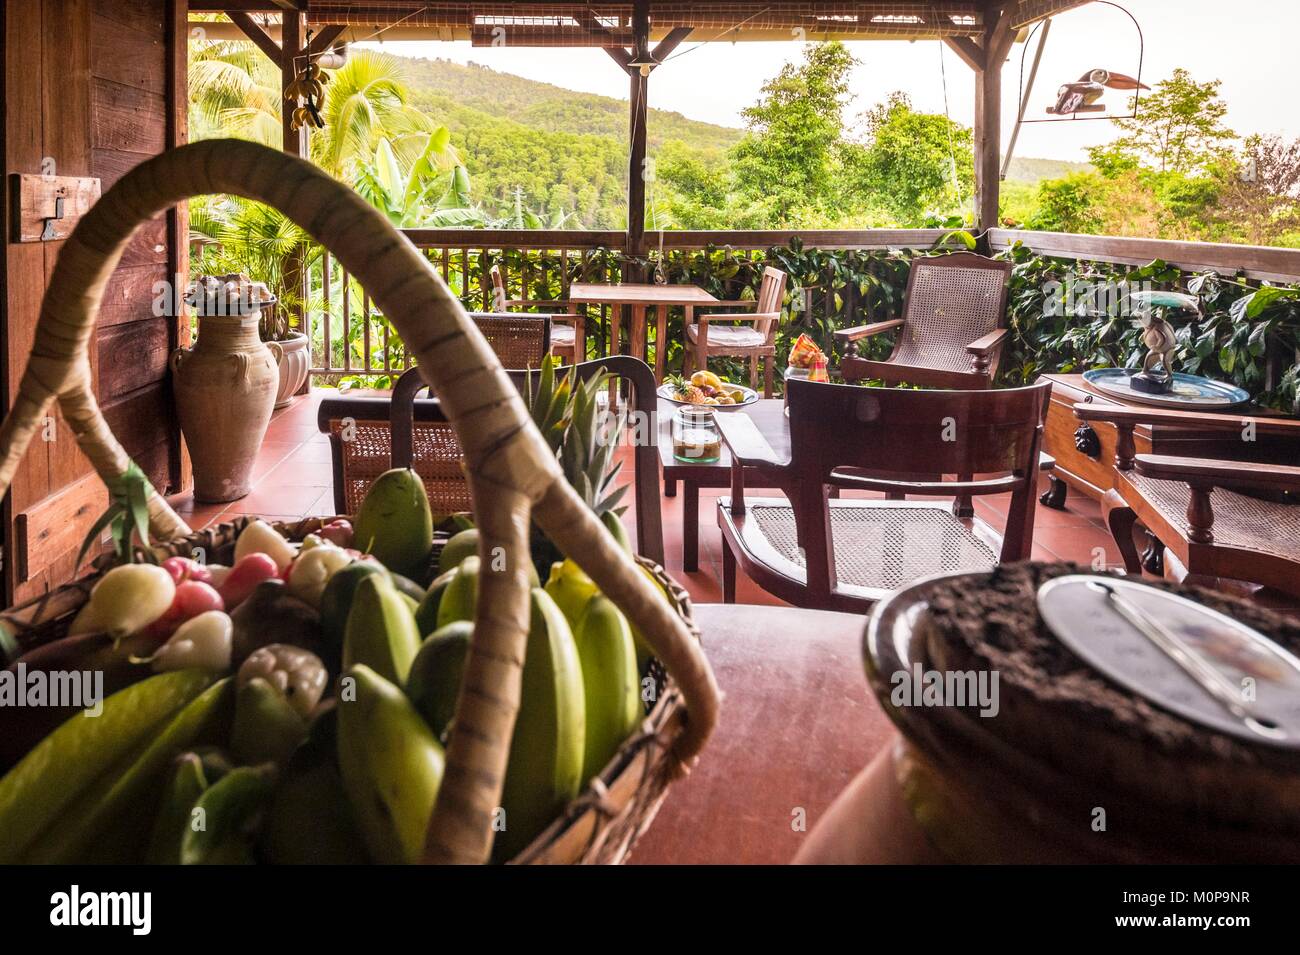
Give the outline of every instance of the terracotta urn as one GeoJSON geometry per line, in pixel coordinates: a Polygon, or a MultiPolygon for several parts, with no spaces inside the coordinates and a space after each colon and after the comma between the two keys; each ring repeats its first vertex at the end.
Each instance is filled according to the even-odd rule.
{"type": "Polygon", "coordinates": [[[234,501],[249,494],[253,466],[266,432],[281,380],[275,353],[259,337],[261,306],[272,300],[263,286],[231,296],[213,292],[211,282],[191,300],[199,314],[197,341],[191,349],[176,349],[170,362],[180,425],[192,458],[196,501],[209,503],[234,501]]]}
{"type": "Polygon", "coordinates": [[[287,406],[302,387],[308,376],[311,352],[306,334],[298,332],[288,339],[268,343],[279,367],[279,384],[274,407],[278,409],[287,406]]]}

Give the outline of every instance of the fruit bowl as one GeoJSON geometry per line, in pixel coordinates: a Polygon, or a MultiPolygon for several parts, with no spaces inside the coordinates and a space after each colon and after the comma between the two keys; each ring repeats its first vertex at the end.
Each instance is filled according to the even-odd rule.
{"type": "Polygon", "coordinates": [[[717,411],[732,411],[746,407],[758,401],[759,397],[758,393],[754,390],[744,386],[727,384],[727,388],[744,392],[744,399],[731,405],[713,405],[687,401],[678,399],[672,385],[666,383],[657,388],[657,395],[677,406],[692,407],[717,411]]]}

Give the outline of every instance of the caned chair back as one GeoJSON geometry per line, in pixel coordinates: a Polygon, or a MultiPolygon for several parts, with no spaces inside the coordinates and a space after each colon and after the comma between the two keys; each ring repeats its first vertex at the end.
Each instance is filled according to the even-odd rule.
{"type": "Polygon", "coordinates": [[[1045,419],[1051,386],[1050,381],[1015,389],[956,391],[932,391],[825,384],[795,378],[788,381],[792,466],[809,480],[826,481],[833,470],[847,468],[912,475],[944,475],[1010,474],[1029,487],[1036,479],[1041,428],[1045,419]]]}
{"type": "MultiPolygon", "coordinates": [[[[765,267],[757,298],[756,314],[773,313],[780,313],[788,277],[786,272],[770,267],[765,267]]],[[[756,330],[763,334],[766,344],[772,344],[778,322],[774,319],[756,321],[756,330]]]]}
{"type": "Polygon", "coordinates": [[[1006,300],[1011,264],[970,253],[953,254],[915,259],[911,263],[903,317],[905,325],[897,331],[896,347],[889,361],[902,364],[963,373],[971,372],[971,358],[967,345],[994,331],[1004,323],[1006,300]]]}
{"type": "Polygon", "coordinates": [[[551,317],[542,313],[471,312],[470,317],[487,340],[503,365],[507,369],[527,369],[540,367],[542,359],[550,350],[551,317]]]}

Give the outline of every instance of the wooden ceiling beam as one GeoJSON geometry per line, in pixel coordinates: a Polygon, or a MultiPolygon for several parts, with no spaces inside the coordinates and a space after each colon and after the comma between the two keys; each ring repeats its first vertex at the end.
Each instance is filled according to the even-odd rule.
{"type": "Polygon", "coordinates": [[[678,27],[671,30],[653,49],[651,56],[657,63],[662,63],[692,32],[692,27],[678,27]]]}
{"type": "Polygon", "coordinates": [[[985,67],[985,57],[983,49],[974,41],[967,37],[956,36],[944,37],[944,42],[973,70],[977,72],[983,71],[985,67]]]}
{"type": "Polygon", "coordinates": [[[240,11],[230,11],[226,14],[237,27],[275,63],[279,64],[281,60],[281,48],[252,18],[248,13],[240,11]]]}
{"type": "Polygon", "coordinates": [[[310,57],[314,57],[327,51],[347,28],[342,25],[327,25],[319,28],[308,47],[307,53],[310,57]]]}

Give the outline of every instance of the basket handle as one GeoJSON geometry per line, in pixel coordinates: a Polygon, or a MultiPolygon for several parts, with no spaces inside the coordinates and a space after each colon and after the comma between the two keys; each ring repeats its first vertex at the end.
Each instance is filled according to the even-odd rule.
{"type": "MultiPolygon", "coordinates": [[[[31,355],[11,411],[0,428],[0,495],[7,491],[18,464],[50,402],[55,399],[98,473],[107,481],[121,476],[130,461],[105,423],[92,393],[88,349],[104,288],[137,225],[197,194],[228,193],[263,202],[283,212],[323,245],[361,282],[413,352],[462,442],[485,568],[505,567],[483,574],[470,652],[447,753],[444,781],[429,826],[426,861],[479,863],[488,859],[519,699],[529,617],[529,527],[533,518],[565,554],[570,554],[637,627],[683,691],[689,718],[675,749],[684,769],[694,760],[716,723],[720,696],[710,668],[685,626],[569,485],[493,351],[426,257],[360,196],[305,160],[243,140],[208,140],[172,150],[135,167],[98,200],[63,245],[44,299],[31,355]]],[[[159,494],[150,499],[151,527],[167,539],[190,532],[159,494]]]]}

